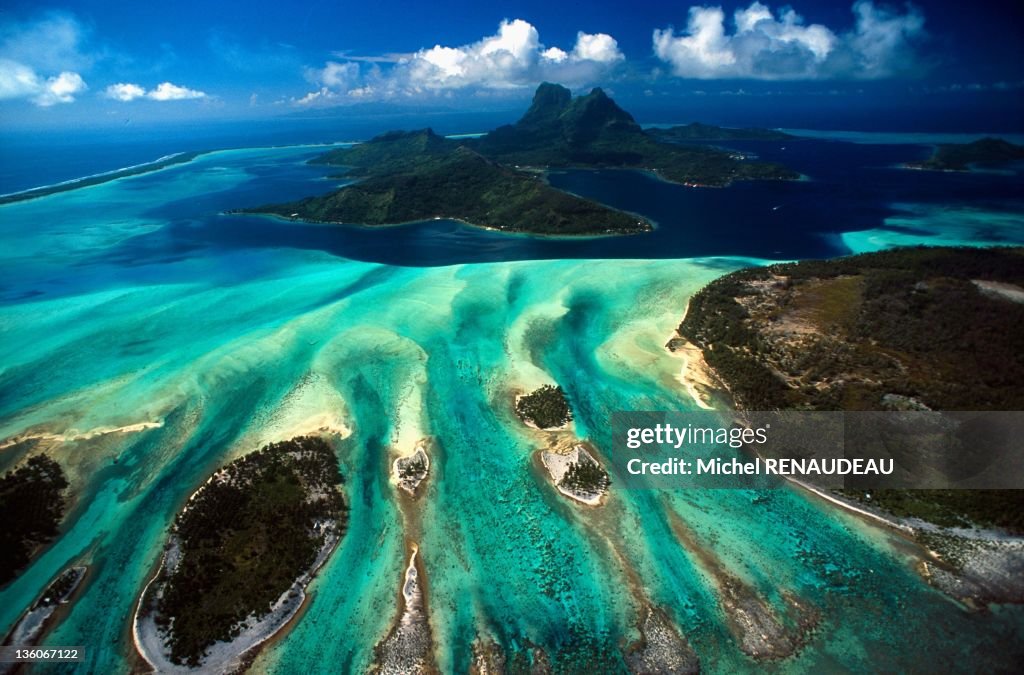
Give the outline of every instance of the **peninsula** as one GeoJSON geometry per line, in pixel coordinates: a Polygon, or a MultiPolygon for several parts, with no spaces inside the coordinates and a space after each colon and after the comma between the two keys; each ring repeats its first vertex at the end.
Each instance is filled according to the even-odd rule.
{"type": "Polygon", "coordinates": [[[732,153],[715,148],[660,141],[657,135],[646,132],[632,118],[599,88],[575,99],[566,87],[544,82],[536,91],[532,105],[517,123],[500,127],[480,138],[447,139],[429,130],[390,132],[353,147],[333,150],[314,159],[310,163],[344,167],[354,182],[328,194],[282,204],[272,204],[235,211],[243,213],[259,213],[323,223],[344,223],[376,226],[445,218],[503,231],[568,236],[635,234],[653,229],[645,219],[554,189],[544,180],[543,171],[552,168],[606,168],[648,170],[662,178],[692,186],[723,187],[738,179],[798,179],[798,173],[776,164],[748,161],[732,153]]]}

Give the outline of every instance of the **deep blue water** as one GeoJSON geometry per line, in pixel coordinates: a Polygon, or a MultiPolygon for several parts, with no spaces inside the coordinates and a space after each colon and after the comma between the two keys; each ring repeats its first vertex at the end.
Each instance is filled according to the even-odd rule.
{"type": "MultiPolygon", "coordinates": [[[[408,266],[431,266],[461,263],[541,259],[622,258],[674,258],[732,256],[777,259],[828,257],[849,253],[838,234],[886,227],[886,218],[899,213],[899,204],[932,205],[939,210],[958,207],[1018,214],[1024,210],[1024,180],[1021,173],[947,173],[903,170],[897,164],[927,156],[931,148],[919,145],[871,145],[808,139],[795,141],[730,143],[730,147],[770,160],[782,162],[806,175],[808,180],[740,182],[726,189],[690,188],[661,181],[641,172],[573,170],[550,173],[549,180],[555,186],[649,218],[657,224],[655,232],[627,237],[573,238],[541,238],[488,232],[451,221],[436,221],[386,228],[310,225],[263,217],[223,215],[223,211],[328,192],[339,183],[323,179],[329,169],[305,166],[294,158],[278,164],[265,163],[247,169],[251,180],[227,193],[198,194],[189,200],[162,205],[151,214],[171,223],[168,227],[130,239],[106,255],[122,264],[139,264],[208,247],[220,249],[285,247],[322,250],[350,259],[408,266]]],[[[139,190],[163,177],[153,175],[138,178],[139,190]]],[[[993,232],[987,239],[998,243],[1001,235],[993,232]]],[[[906,224],[892,230],[907,231],[906,224]]]]}

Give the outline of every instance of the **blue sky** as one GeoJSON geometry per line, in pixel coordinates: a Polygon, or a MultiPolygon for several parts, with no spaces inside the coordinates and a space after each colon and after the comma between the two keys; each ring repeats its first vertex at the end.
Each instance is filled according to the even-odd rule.
{"type": "Polygon", "coordinates": [[[627,100],[667,101],[682,96],[772,95],[802,98],[827,95],[893,99],[906,106],[952,96],[969,103],[971,96],[1013,107],[1019,121],[1024,75],[1024,11],[1020,2],[926,2],[891,4],[861,0],[849,3],[794,0],[791,5],[748,3],[526,1],[479,3],[429,2],[217,2],[187,0],[165,3],[84,1],[61,5],[7,0],[0,12],[0,115],[7,125],[100,123],[129,115],[139,119],[238,118],[268,116],[357,104],[386,107],[429,105],[484,109],[521,104],[540,80],[559,81],[579,90],[599,84],[627,100]]]}

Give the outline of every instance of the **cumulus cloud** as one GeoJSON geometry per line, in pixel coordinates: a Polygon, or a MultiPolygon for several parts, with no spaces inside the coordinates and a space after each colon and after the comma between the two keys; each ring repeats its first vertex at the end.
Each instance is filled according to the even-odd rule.
{"type": "Polygon", "coordinates": [[[87,89],[86,83],[78,73],[65,71],[56,76],[47,79],[39,94],[34,97],[34,102],[41,106],[48,106],[58,103],[69,103],[73,101],[75,96],[87,89]]]}
{"type": "Polygon", "coordinates": [[[158,101],[167,101],[204,98],[208,95],[204,92],[181,86],[175,85],[170,82],[163,82],[154,89],[146,93],[147,98],[158,101]]]}
{"type": "Polygon", "coordinates": [[[112,99],[126,102],[141,98],[145,98],[156,101],[169,101],[207,98],[207,93],[177,85],[170,82],[163,82],[153,89],[147,91],[140,85],[133,83],[118,83],[108,86],[105,91],[105,96],[112,99]]]}
{"type": "Polygon", "coordinates": [[[784,8],[776,12],[758,1],[733,13],[731,26],[727,26],[726,16],[721,7],[694,6],[690,8],[686,30],[679,35],[671,28],[653,31],[653,43],[655,55],[668,64],[676,76],[699,79],[742,78],[771,80],[844,78],[859,79],[877,79],[910,72],[917,67],[915,45],[924,33],[924,17],[918,10],[909,5],[903,14],[878,7],[869,0],[859,0],[851,7],[856,21],[852,30],[840,34],[821,24],[808,24],[791,8],[784,8]]]}
{"type": "Polygon", "coordinates": [[[0,99],[24,99],[43,107],[74,101],[76,96],[88,88],[78,71],[92,66],[93,57],[82,50],[85,32],[72,16],[59,13],[51,13],[31,21],[21,22],[7,22],[0,25],[0,99]]]}
{"type": "Polygon", "coordinates": [[[66,71],[47,78],[42,78],[31,68],[21,63],[6,59],[0,59],[0,99],[27,99],[40,106],[46,107],[59,103],[71,103],[75,96],[87,89],[86,83],[78,73],[66,71]]]}
{"type": "Polygon", "coordinates": [[[327,62],[323,69],[307,69],[307,78],[320,87],[294,103],[306,105],[343,97],[364,99],[428,93],[442,94],[456,90],[504,90],[531,87],[544,80],[553,80],[577,87],[599,79],[624,58],[615,39],[609,35],[579,32],[571,50],[543,44],[536,28],[528,22],[517,19],[501,21],[497,33],[470,44],[459,46],[436,45],[398,58],[384,71],[376,64],[370,70],[362,70],[355,60],[327,62]]]}
{"type": "Polygon", "coordinates": [[[109,98],[121,101],[129,101],[145,96],[145,91],[141,86],[131,83],[117,83],[107,87],[104,94],[109,98]]]}

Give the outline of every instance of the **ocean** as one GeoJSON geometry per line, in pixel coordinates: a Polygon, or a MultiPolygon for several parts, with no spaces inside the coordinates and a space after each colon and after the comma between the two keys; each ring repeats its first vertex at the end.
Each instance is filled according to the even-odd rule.
{"type": "MultiPolygon", "coordinates": [[[[66,467],[76,496],[60,538],[0,595],[0,630],[6,631],[56,574],[73,562],[90,566],[82,592],[46,643],[82,646],[91,672],[127,672],[133,662],[130,626],[136,600],[159,558],[168,527],[185,500],[216,467],[269,441],[332,424],[352,431],[335,441],[351,507],[349,532],[310,587],[308,604],[289,632],[261,653],[255,666],[262,672],[366,671],[398,610],[396,599],[409,540],[420,546],[437,659],[442,672],[466,672],[475,642],[485,636],[513,655],[539,646],[560,671],[578,671],[599,658],[609,672],[624,671],[621,647],[638,638],[637,625],[645,605],[660,607],[686,637],[709,672],[760,671],[734,638],[708,561],[714,561],[791,625],[794,597],[816,617],[816,627],[798,654],[766,667],[782,672],[982,670],[1006,668],[1024,657],[1024,607],[969,612],[923,582],[899,538],[790,490],[620,490],[600,509],[579,508],[557,494],[532,458],[539,440],[512,413],[513,395],[550,381],[562,385],[575,412],[575,432],[599,449],[610,444],[609,416],[616,410],[689,410],[697,407],[677,380],[681,362],[664,349],[692,294],[711,279],[741,266],[913,244],[950,243],[977,245],[1024,243],[1021,173],[929,173],[898,168],[899,163],[927,156],[928,147],[914,144],[854,144],[819,138],[772,143],[729,143],[739,151],[785,162],[808,177],[795,183],[744,183],[725,189],[684,189],[632,171],[567,171],[551,174],[551,184],[650,217],[658,230],[634,237],[570,240],[497,234],[442,220],[382,229],[308,225],[223,211],[331,190],[328,169],[305,164],[322,147],[246,147],[212,152],[171,168],[0,207],[0,436],[62,434],[50,452],[66,467]],[[391,459],[430,437],[433,469],[416,514],[401,511],[388,475],[391,459]],[[682,543],[673,525],[681,519],[692,535],[682,543]],[[145,422],[154,428],[117,432],[145,422]]],[[[192,149],[178,138],[75,163],[80,176],[192,149]]],[[[4,192],[69,178],[42,162],[17,183],[4,168],[4,192]]],[[[0,453],[4,471],[33,446],[29,440],[0,453]]]]}

